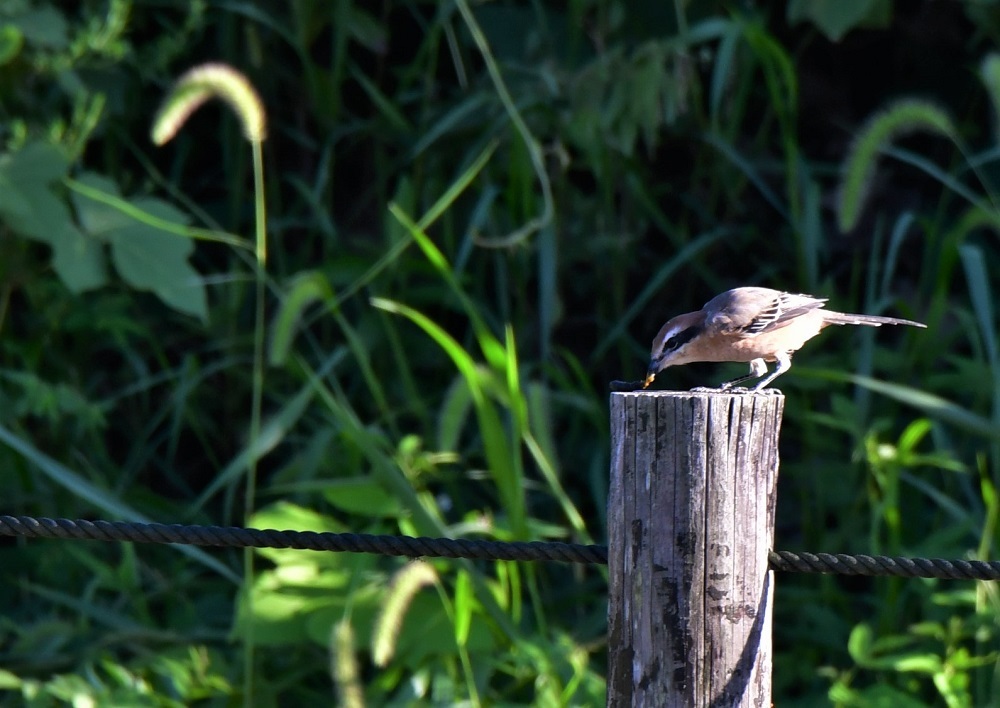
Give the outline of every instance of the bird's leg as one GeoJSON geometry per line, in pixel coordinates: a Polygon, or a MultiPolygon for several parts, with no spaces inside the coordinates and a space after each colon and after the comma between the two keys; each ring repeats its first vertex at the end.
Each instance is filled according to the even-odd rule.
{"type": "MultiPolygon", "coordinates": [[[[727,382],[720,385],[719,390],[726,390],[730,389],[736,385],[745,381],[763,376],[767,373],[767,368],[765,362],[761,357],[750,362],[750,373],[727,382]]],[[[773,379],[773,376],[765,380],[769,381],[773,379]]],[[[752,389],[757,391],[757,388],[752,389]]]]}
{"type": "MultiPolygon", "coordinates": [[[[786,372],[791,366],[791,358],[789,353],[785,352],[776,352],[775,357],[777,364],[775,370],[768,376],[759,382],[753,387],[752,391],[756,392],[761,390],[768,384],[780,375],[786,372]]],[[[763,360],[754,360],[759,361],[763,364],[763,360]]]]}

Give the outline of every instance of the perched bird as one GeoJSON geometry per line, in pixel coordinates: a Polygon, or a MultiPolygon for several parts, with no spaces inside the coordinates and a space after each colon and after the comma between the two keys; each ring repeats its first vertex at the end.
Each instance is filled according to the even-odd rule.
{"type": "Polygon", "coordinates": [[[648,388],[658,372],[668,367],[696,362],[750,362],[750,374],[724,384],[719,389],[724,390],[749,379],[766,376],[751,389],[758,392],[791,367],[791,355],[829,324],[879,326],[886,324],[927,327],[921,323],[904,319],[858,314],[839,313],[823,309],[827,300],[802,294],[793,294],[761,287],[739,287],[725,292],[710,300],[701,310],[676,316],[663,325],[653,342],[650,361],[643,388],[648,388]],[[768,376],[766,361],[777,361],[777,366],[768,376]]]}

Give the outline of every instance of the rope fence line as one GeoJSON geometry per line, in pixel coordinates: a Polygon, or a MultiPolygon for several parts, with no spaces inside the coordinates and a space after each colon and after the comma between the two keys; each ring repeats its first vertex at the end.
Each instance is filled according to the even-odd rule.
{"type": "Polygon", "coordinates": [[[499,542],[469,539],[456,539],[303,531],[296,531],[213,526],[57,519],[0,515],[0,536],[168,543],[237,548],[283,548],[322,551],[368,553],[416,558],[421,557],[465,558],[486,560],[555,561],[595,564],[607,564],[607,550],[605,546],[544,542],[499,542]]]}
{"type": "MultiPolygon", "coordinates": [[[[214,526],[58,519],[0,515],[0,536],[180,544],[240,548],[284,548],[321,551],[370,553],[391,556],[461,558],[488,560],[549,561],[607,565],[607,546],[549,542],[501,542],[480,540],[243,528],[214,526]]],[[[917,578],[1000,580],[1000,561],[955,560],[781,551],[770,551],[768,564],[774,570],[791,572],[917,578]]]]}

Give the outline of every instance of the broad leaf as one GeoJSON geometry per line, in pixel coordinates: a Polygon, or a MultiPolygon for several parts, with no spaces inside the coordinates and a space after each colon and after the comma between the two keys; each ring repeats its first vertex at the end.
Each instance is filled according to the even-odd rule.
{"type": "MultiPolygon", "coordinates": [[[[187,261],[194,249],[193,240],[157,228],[111,205],[93,200],[75,191],[73,197],[81,225],[88,234],[108,243],[115,267],[121,277],[132,287],[151,291],[166,304],[176,310],[207,321],[207,300],[201,276],[187,261]]],[[[180,224],[188,224],[188,219],[184,214],[161,200],[149,196],[127,200],[137,210],[157,219],[180,224]]],[[[80,183],[118,197],[116,186],[109,179],[93,174],[84,174],[79,179],[80,183]]]]}
{"type": "Polygon", "coordinates": [[[56,147],[43,143],[32,143],[15,153],[0,156],[0,217],[15,233],[46,243],[52,248],[54,269],[67,287],[75,293],[99,287],[107,281],[100,243],[81,232],[73,222],[72,215],[66,203],[52,191],[52,185],[66,175],[69,165],[67,159],[56,147]]]}

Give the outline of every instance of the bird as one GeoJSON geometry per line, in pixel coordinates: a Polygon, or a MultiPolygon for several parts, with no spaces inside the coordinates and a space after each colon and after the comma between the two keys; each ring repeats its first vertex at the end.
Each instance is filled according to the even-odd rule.
{"type": "Polygon", "coordinates": [[[907,319],[836,312],[824,309],[827,299],[761,287],[738,287],[724,292],[708,301],[701,310],[679,315],[666,322],[653,340],[648,371],[641,388],[647,389],[659,372],[668,367],[696,362],[749,362],[751,373],[721,385],[717,390],[725,391],[749,379],[763,377],[750,391],[760,391],[791,367],[791,355],[828,325],[862,325],[879,327],[884,324],[903,325],[925,328],[925,324],[907,319]],[[776,367],[769,375],[766,362],[778,362],[776,367]]]}

